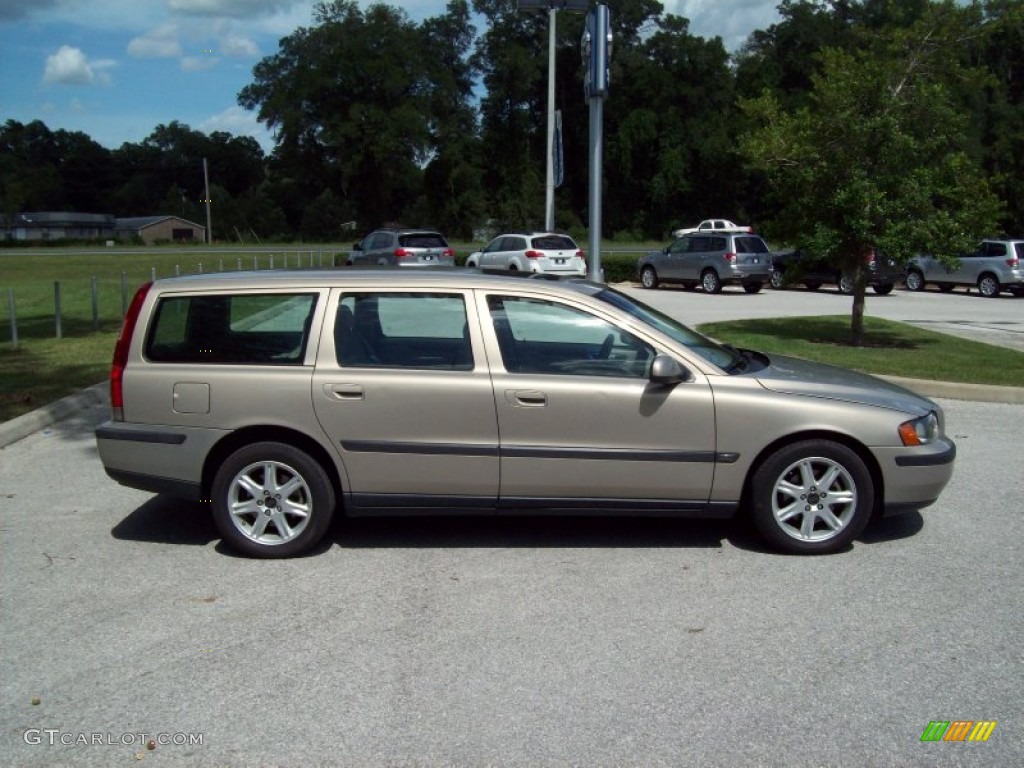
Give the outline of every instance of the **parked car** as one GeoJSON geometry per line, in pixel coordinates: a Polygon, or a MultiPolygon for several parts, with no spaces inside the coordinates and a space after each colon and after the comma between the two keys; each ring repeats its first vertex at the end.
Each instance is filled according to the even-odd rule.
{"type": "Polygon", "coordinates": [[[1024,239],[987,239],[982,241],[974,252],[961,255],[956,267],[947,267],[938,259],[931,255],[921,255],[914,258],[908,266],[906,278],[907,288],[913,291],[923,291],[928,283],[935,283],[941,291],[950,292],[958,285],[976,286],[983,297],[994,298],[1004,289],[1018,296],[1024,295],[1024,239]]]}
{"type": "Polygon", "coordinates": [[[569,235],[547,232],[503,234],[495,238],[482,249],[471,254],[465,264],[469,267],[540,273],[552,273],[582,275],[586,273],[586,259],[584,253],[569,235]]]}
{"type": "Polygon", "coordinates": [[[918,509],[934,502],[952,475],[956,447],[944,434],[944,411],[932,401],[874,377],[816,363],[723,346],[604,284],[579,279],[535,280],[461,270],[351,270],[251,271],[166,278],[140,286],[130,305],[114,354],[111,376],[112,419],[95,429],[99,454],[107,475],[126,486],[206,501],[225,543],[250,556],[285,557],[307,552],[321,541],[337,511],[352,516],[434,514],[608,514],[719,518],[748,513],[767,541],[782,551],[807,554],[840,551],[859,535],[871,516],[918,509]]]}
{"type": "MultiPolygon", "coordinates": [[[[842,272],[840,268],[827,259],[819,258],[800,250],[776,253],[772,257],[771,287],[777,289],[801,283],[809,290],[815,291],[825,284],[836,285],[840,293],[852,295],[854,291],[853,277],[842,272]]],[[[867,283],[877,294],[886,295],[892,292],[896,284],[905,278],[905,271],[899,263],[872,250],[866,255],[867,283]]]]}
{"type": "Polygon", "coordinates": [[[354,244],[347,261],[348,265],[442,266],[453,266],[455,262],[455,253],[442,234],[434,230],[407,228],[383,228],[371,232],[359,242],[354,244]]]}
{"type": "Polygon", "coordinates": [[[761,237],[753,234],[723,233],[692,233],[675,240],[662,250],[649,253],[640,259],[637,266],[637,274],[642,287],[654,289],[662,283],[680,283],[690,290],[700,284],[707,293],[719,293],[725,284],[740,284],[747,293],[757,293],[771,277],[771,252],[761,237]]]}
{"type": "Polygon", "coordinates": [[[707,219],[692,227],[686,227],[672,231],[672,237],[675,238],[681,237],[686,234],[697,232],[738,232],[753,233],[753,228],[746,225],[739,225],[729,220],[723,219],[707,219]]]}

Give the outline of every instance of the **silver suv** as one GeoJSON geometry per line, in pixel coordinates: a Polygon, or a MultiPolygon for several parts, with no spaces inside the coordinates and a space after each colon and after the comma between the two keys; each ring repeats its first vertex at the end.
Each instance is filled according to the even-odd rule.
{"type": "Polygon", "coordinates": [[[353,246],[348,258],[348,265],[446,266],[453,266],[455,262],[455,253],[442,234],[433,230],[415,229],[384,228],[373,231],[353,246]]]}
{"type": "Polygon", "coordinates": [[[640,259],[637,268],[637,275],[643,287],[652,289],[663,283],[681,283],[689,290],[699,285],[708,293],[719,293],[725,284],[740,284],[747,293],[757,293],[772,277],[772,254],[761,236],[747,233],[703,233],[697,232],[682,236],[660,251],[651,252],[640,259]]]}
{"type": "Polygon", "coordinates": [[[95,430],[99,453],[108,476],[130,487],[206,502],[226,543],[249,556],[282,557],[308,552],[322,540],[337,511],[352,516],[440,514],[606,514],[714,517],[749,514],[768,542],[787,553],[824,553],[846,548],[875,514],[914,510],[934,502],[952,475],[956,446],[943,435],[944,412],[932,401],[870,376],[790,358],[724,347],[616,290],[585,280],[534,280],[461,270],[351,270],[228,273],[164,279],[141,286],[131,304],[114,353],[111,377],[112,418],[95,430]]]}
{"type": "Polygon", "coordinates": [[[929,255],[916,256],[908,265],[906,276],[906,287],[913,291],[923,291],[928,283],[934,283],[943,292],[952,291],[957,285],[976,286],[982,296],[990,298],[997,297],[1002,290],[1007,290],[1018,296],[1024,296],[1024,239],[987,239],[982,241],[974,252],[961,255],[955,268],[946,267],[936,257],[929,255]]]}
{"type": "Polygon", "coordinates": [[[481,250],[473,253],[467,259],[466,266],[478,268],[539,273],[566,274],[584,276],[587,267],[584,253],[569,235],[547,232],[505,234],[496,237],[481,250]]]}

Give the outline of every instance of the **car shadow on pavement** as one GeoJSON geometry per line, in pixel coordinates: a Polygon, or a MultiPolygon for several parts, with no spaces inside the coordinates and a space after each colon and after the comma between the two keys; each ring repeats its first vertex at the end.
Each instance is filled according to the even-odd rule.
{"type": "Polygon", "coordinates": [[[343,518],[337,520],[328,537],[334,545],[344,549],[379,548],[653,548],[669,547],[692,548],[721,548],[723,539],[730,537],[732,524],[728,521],[689,520],[643,517],[629,518],[574,515],[570,517],[545,516],[447,517],[343,518]]]}
{"type": "Polygon", "coordinates": [[[138,507],[111,529],[112,536],[118,540],[199,546],[204,546],[220,538],[207,505],[164,495],[157,495],[138,507]]]}

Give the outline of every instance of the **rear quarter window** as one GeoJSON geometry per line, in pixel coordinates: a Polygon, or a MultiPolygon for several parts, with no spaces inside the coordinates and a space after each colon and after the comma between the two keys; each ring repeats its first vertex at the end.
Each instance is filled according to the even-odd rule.
{"type": "Polygon", "coordinates": [[[302,364],[310,330],[310,323],[317,301],[317,294],[276,293],[272,294],[249,294],[174,296],[159,299],[145,347],[146,358],[154,362],[225,364],[295,365],[302,364]]]}
{"type": "Polygon", "coordinates": [[[765,253],[769,252],[767,244],[759,237],[739,237],[735,238],[736,250],[737,253],[765,253]]]}

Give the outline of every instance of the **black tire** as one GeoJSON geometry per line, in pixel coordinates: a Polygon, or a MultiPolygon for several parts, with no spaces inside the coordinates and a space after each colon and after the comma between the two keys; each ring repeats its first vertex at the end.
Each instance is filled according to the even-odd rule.
{"type": "Polygon", "coordinates": [[[813,291],[818,291],[821,287],[821,283],[816,281],[805,281],[805,286],[808,290],[813,291]]]}
{"type": "Polygon", "coordinates": [[[743,284],[743,289],[746,293],[751,294],[756,294],[762,290],[763,284],[759,282],[755,282],[751,283],[747,283],[743,284]]]}
{"type": "Polygon", "coordinates": [[[780,290],[785,288],[786,283],[783,271],[772,270],[770,278],[770,284],[773,289],[780,290]]]}
{"type": "Polygon", "coordinates": [[[277,442],[260,442],[243,447],[229,456],[218,470],[213,483],[211,497],[214,520],[226,544],[246,555],[263,558],[286,558],[306,553],[320,541],[330,526],[336,503],[335,489],[323,467],[305,452],[291,445],[277,442]],[[274,477],[268,477],[269,470],[273,471],[274,477]]]}
{"type": "Polygon", "coordinates": [[[907,272],[905,280],[906,286],[908,290],[916,292],[922,291],[925,289],[926,285],[923,275],[919,270],[912,269],[907,272]]]}
{"type": "Polygon", "coordinates": [[[837,285],[839,292],[844,295],[853,295],[855,288],[855,284],[853,278],[844,275],[839,278],[837,285]]]}
{"type": "Polygon", "coordinates": [[[640,279],[642,287],[649,289],[656,289],[660,283],[656,270],[651,266],[645,266],[641,272],[640,279]]]}
{"type": "Polygon", "coordinates": [[[877,284],[873,286],[874,292],[879,295],[888,295],[892,293],[894,289],[894,284],[890,283],[888,284],[877,284]]]}
{"type": "Polygon", "coordinates": [[[1001,290],[1001,286],[997,277],[990,273],[984,273],[979,278],[977,284],[979,292],[984,298],[997,298],[1001,290]]]}
{"type": "Polygon", "coordinates": [[[753,521],[761,535],[778,550],[793,554],[830,554],[846,548],[863,530],[871,516],[874,503],[874,491],[872,477],[863,460],[849,447],[827,440],[806,440],[783,447],[766,458],[752,475],[750,484],[753,521]],[[827,488],[817,484],[826,480],[827,488]]]}
{"type": "Polygon", "coordinates": [[[716,294],[722,292],[722,284],[718,274],[714,269],[706,269],[701,276],[701,284],[705,292],[711,294],[716,294]]]}

